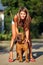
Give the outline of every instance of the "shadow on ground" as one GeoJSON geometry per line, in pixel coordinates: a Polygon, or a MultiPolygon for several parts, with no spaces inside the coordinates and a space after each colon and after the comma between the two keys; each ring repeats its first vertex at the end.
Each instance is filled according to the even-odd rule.
{"type": "Polygon", "coordinates": [[[33,52],[33,56],[35,59],[43,55],[43,52],[39,51],[41,52],[33,52]]]}
{"type": "Polygon", "coordinates": [[[2,53],[8,53],[9,52],[6,46],[0,46],[0,53],[4,54],[2,53]]]}
{"type": "MultiPolygon", "coordinates": [[[[8,46],[0,46],[0,54],[2,54],[9,53],[8,46]]],[[[33,51],[33,56],[35,59],[38,58],[43,55],[43,51],[35,51],[34,53],[33,51]]],[[[43,48],[43,45],[38,45],[40,44],[37,45],[36,43],[34,46],[33,44],[33,49],[37,50],[41,48],[42,46],[43,48]]],[[[16,52],[15,49],[14,52],[16,52]]]]}
{"type": "MultiPolygon", "coordinates": [[[[43,52],[39,51],[41,52],[33,52],[33,58],[36,59],[43,55],[43,52]]],[[[23,56],[23,63],[25,60],[25,56],[23,56]]],[[[29,60],[29,55],[28,58],[29,60]]]]}
{"type": "Polygon", "coordinates": [[[43,48],[43,45],[36,45],[38,44],[32,46],[34,50],[35,48],[36,50],[41,48],[42,46],[43,48]]]}

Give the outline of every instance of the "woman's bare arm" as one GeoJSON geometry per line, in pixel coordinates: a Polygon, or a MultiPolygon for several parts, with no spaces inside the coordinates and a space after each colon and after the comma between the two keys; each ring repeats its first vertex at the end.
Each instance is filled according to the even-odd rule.
{"type": "Polygon", "coordinates": [[[30,30],[29,29],[25,31],[26,38],[26,42],[30,42],[30,38],[29,40],[30,36],[30,30]]]}
{"type": "Polygon", "coordinates": [[[14,24],[16,23],[12,24],[12,36],[15,40],[16,34],[16,24],[14,24]]]}

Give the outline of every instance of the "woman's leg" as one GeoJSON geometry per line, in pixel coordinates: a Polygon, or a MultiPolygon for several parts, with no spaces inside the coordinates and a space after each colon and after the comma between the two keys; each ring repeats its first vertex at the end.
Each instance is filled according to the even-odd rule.
{"type": "Polygon", "coordinates": [[[10,45],[10,49],[9,58],[12,59],[13,59],[13,49],[14,43],[14,39],[12,37],[10,45]]]}
{"type": "Polygon", "coordinates": [[[32,43],[30,38],[29,50],[30,60],[32,62],[36,61],[35,60],[33,57],[32,52],[32,43]]]}
{"type": "Polygon", "coordinates": [[[12,59],[13,59],[13,51],[14,41],[16,37],[17,33],[16,35],[16,24],[14,22],[12,25],[12,37],[10,45],[10,49],[9,58],[12,59]]]}
{"type": "Polygon", "coordinates": [[[29,48],[29,53],[31,59],[32,57],[32,44],[30,39],[29,48]]]}

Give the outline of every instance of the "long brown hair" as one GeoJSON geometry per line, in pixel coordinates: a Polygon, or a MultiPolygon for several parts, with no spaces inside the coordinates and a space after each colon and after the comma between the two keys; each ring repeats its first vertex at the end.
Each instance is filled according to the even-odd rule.
{"type": "Polygon", "coordinates": [[[18,22],[17,23],[19,27],[19,25],[21,26],[25,29],[23,30],[27,30],[29,27],[29,23],[30,25],[31,18],[28,11],[26,7],[20,7],[20,8],[17,14],[18,22]],[[21,21],[23,20],[21,20],[19,15],[21,11],[24,11],[26,13],[26,17],[24,21],[23,19],[24,22],[21,21]]]}

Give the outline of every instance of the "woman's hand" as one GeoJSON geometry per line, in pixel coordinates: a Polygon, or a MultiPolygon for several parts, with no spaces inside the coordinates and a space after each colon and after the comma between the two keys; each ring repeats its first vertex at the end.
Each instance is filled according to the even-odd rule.
{"type": "Polygon", "coordinates": [[[28,43],[30,43],[29,39],[25,38],[25,42],[28,43]]]}

